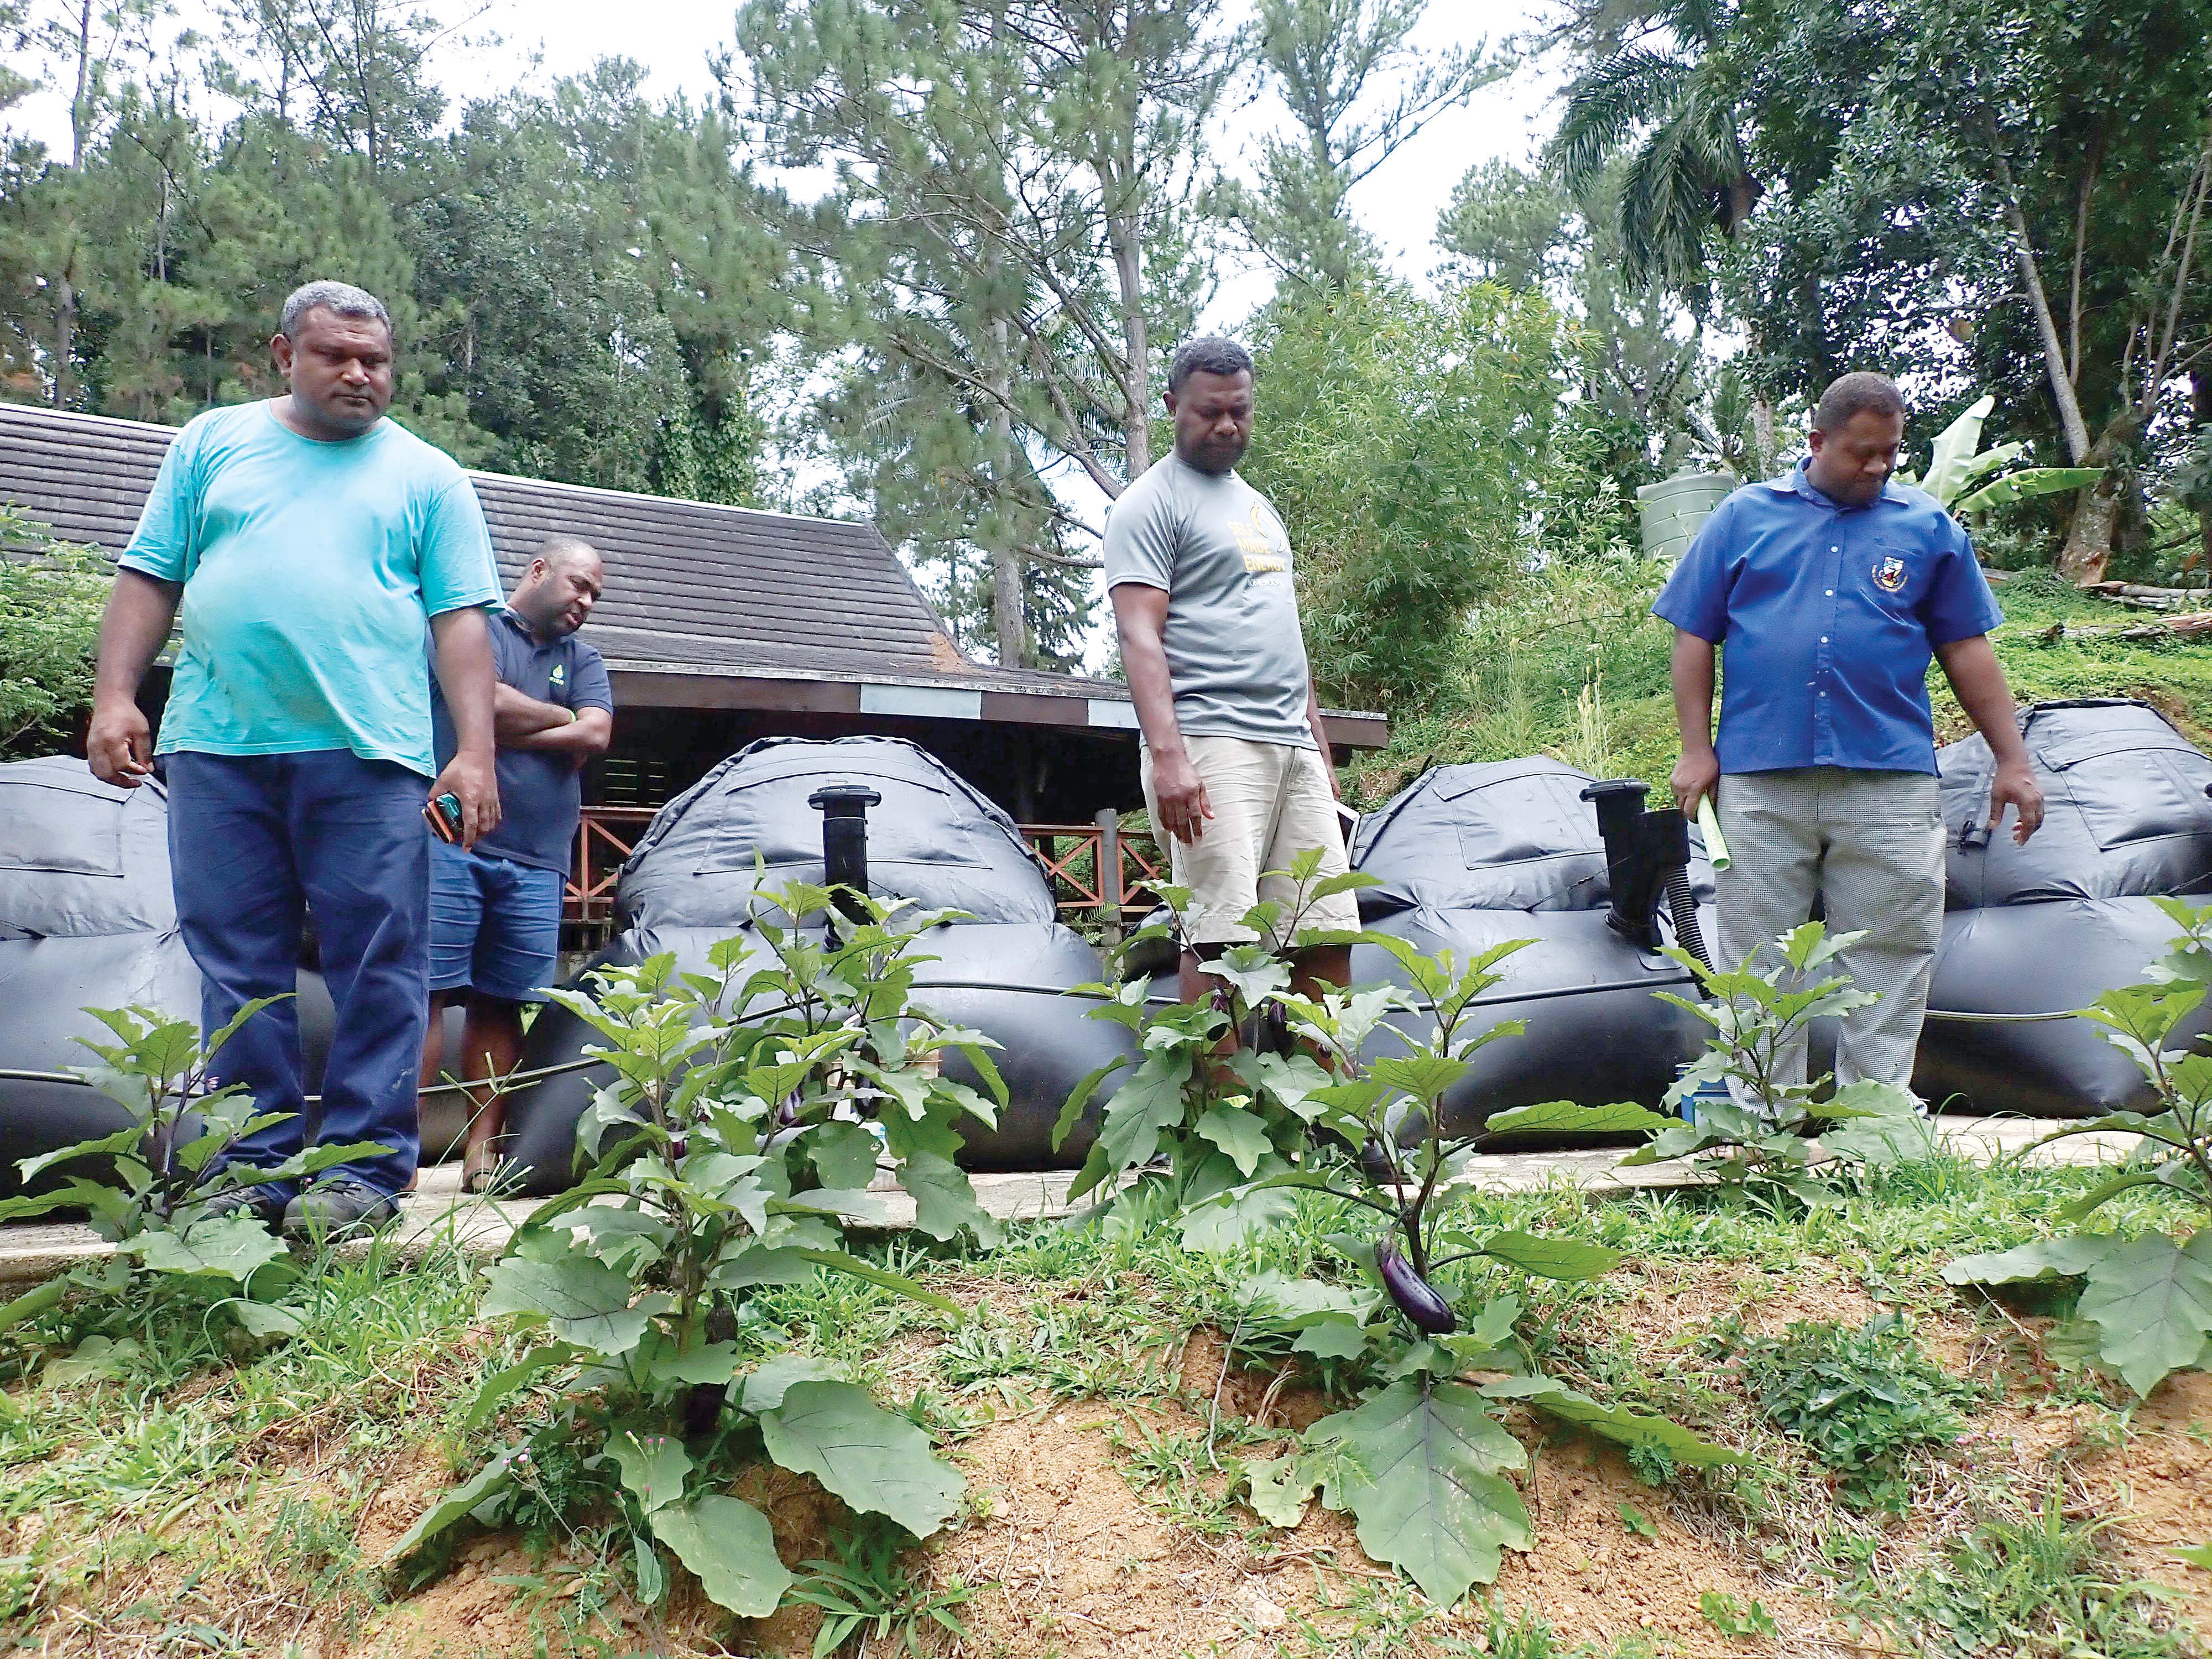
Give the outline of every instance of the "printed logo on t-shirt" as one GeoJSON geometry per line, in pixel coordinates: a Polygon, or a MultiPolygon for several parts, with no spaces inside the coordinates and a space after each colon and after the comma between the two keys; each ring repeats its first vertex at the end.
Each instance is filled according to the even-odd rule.
{"type": "Polygon", "coordinates": [[[1883,592],[1893,593],[1901,591],[1906,579],[1906,567],[1901,559],[1893,556],[1884,558],[1874,568],[1874,581],[1883,592]]]}
{"type": "Polygon", "coordinates": [[[1247,520],[1232,521],[1231,526],[1249,574],[1281,574],[1288,569],[1288,538],[1264,501],[1255,496],[1247,520]]]}

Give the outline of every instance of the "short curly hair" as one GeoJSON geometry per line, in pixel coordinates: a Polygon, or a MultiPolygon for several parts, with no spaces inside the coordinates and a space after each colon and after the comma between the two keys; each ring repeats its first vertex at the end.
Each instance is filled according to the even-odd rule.
{"type": "Polygon", "coordinates": [[[1223,336],[1205,336],[1188,341],[1175,353],[1168,370],[1167,390],[1178,393],[1194,374],[1203,373],[1225,377],[1254,373],[1254,361],[1245,347],[1223,336]]]}
{"type": "Polygon", "coordinates": [[[1902,416],[1906,408],[1899,389],[1887,377],[1870,372],[1852,372],[1837,378],[1823,392],[1814,413],[1813,428],[1826,433],[1836,433],[1858,413],[1870,412],[1881,416],[1902,416]]]}
{"type": "Polygon", "coordinates": [[[287,297],[281,312],[280,331],[289,338],[295,338],[307,314],[316,309],[326,309],[337,317],[380,322],[392,332],[392,320],[386,307],[378,297],[355,285],[334,280],[315,280],[298,287],[287,297]]]}

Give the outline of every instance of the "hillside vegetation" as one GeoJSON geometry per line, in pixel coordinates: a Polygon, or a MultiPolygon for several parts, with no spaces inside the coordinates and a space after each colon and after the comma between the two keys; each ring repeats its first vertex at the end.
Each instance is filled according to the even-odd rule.
{"type": "MultiPolygon", "coordinates": [[[[1671,629],[1649,612],[1669,567],[1655,560],[1613,558],[1549,567],[1521,578],[1504,600],[1479,607],[1459,639],[1454,665],[1417,710],[1393,711],[1390,746],[1349,768],[1351,797],[1363,808],[1376,805],[1430,765],[1504,759],[1547,751],[1598,776],[1637,776],[1663,787],[1677,750],[1667,675],[1671,629]]],[[[2019,702],[2102,696],[2138,696],[2154,703],[2197,743],[2212,747],[2212,649],[2181,640],[2142,641],[2069,637],[2077,629],[2126,626],[2151,617],[2074,590],[2045,568],[2001,579],[1997,590],[2008,619],[1992,638],[2019,702]],[[2054,643],[2046,637],[2055,623],[2068,630],[2054,643]]],[[[1929,678],[1940,742],[1954,741],[1972,731],[1936,669],[1929,678]]]]}

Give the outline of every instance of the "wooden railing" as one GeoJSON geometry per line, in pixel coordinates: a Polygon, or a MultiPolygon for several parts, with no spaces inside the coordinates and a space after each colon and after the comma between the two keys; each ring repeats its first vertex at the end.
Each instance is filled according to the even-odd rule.
{"type": "MultiPolygon", "coordinates": [[[[1167,878],[1164,856],[1149,832],[1124,832],[1109,812],[1088,824],[1024,824],[1020,832],[1045,865],[1060,915],[1112,927],[1124,926],[1147,913],[1157,902],[1152,891],[1167,878]]],[[[590,948],[604,942],[613,926],[615,890],[621,868],[657,808],[586,805],[582,811],[564,896],[564,943],[571,948],[590,948]]]]}

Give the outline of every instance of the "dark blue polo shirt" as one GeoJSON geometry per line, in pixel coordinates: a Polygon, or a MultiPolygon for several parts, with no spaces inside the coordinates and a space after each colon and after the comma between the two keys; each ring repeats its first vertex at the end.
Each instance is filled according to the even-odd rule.
{"type": "Polygon", "coordinates": [[[1741,487],[1711,513],[1652,608],[1662,619],[1723,648],[1722,708],[1716,744],[1723,774],[1818,767],[1935,773],[1934,730],[1925,679],[1935,647],[1988,632],[2003,620],[1963,530],[1926,492],[1892,482],[1865,507],[1844,509],[1810,484],[1802,462],[1778,478],[1741,487]]]}
{"type": "MultiPolygon", "coordinates": [[[[502,819],[496,831],[476,843],[477,852],[562,873],[570,869],[581,803],[581,774],[565,756],[501,747],[495,757],[502,819]]],[[[488,627],[498,679],[528,697],[573,708],[613,708],[609,678],[599,652],[572,635],[543,643],[510,611],[502,610],[490,614],[488,627]]],[[[434,670],[431,681],[437,764],[442,771],[456,749],[452,721],[434,670]]]]}

